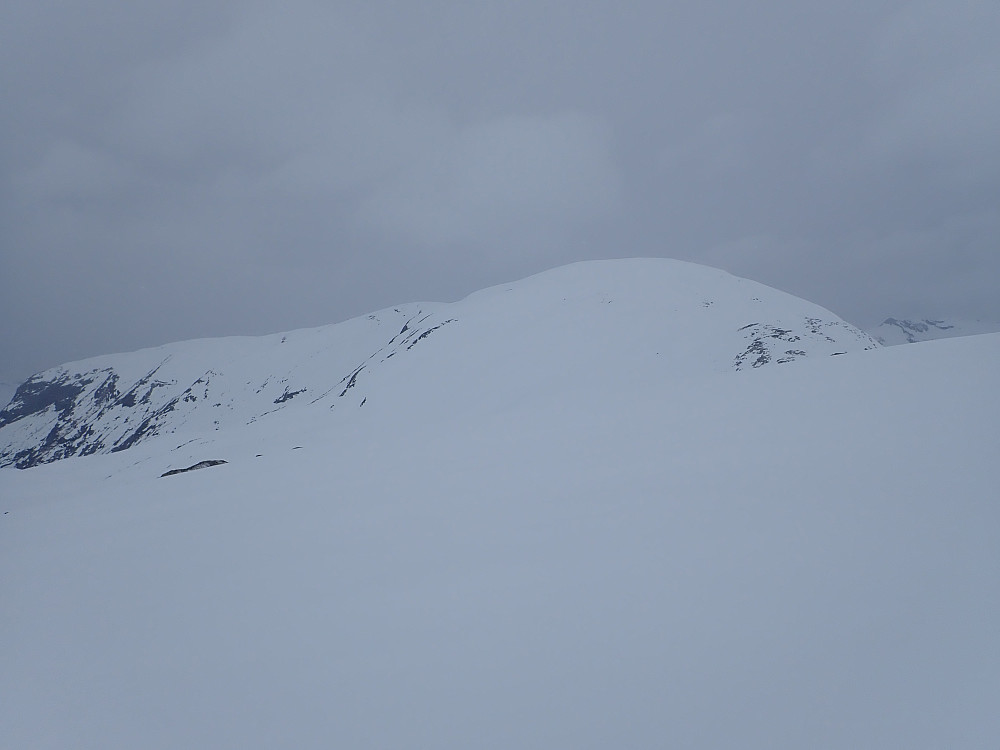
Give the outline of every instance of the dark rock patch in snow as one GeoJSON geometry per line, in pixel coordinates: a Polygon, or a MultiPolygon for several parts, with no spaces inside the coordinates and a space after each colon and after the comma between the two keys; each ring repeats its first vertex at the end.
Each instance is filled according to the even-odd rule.
{"type": "Polygon", "coordinates": [[[205,460],[188,467],[184,468],[170,470],[160,475],[161,478],[187,472],[210,467],[228,463],[224,460],[205,460]]]}
{"type": "Polygon", "coordinates": [[[287,402],[296,396],[307,391],[306,387],[298,390],[291,391],[286,387],[282,395],[273,401],[274,404],[279,404],[287,402]]]}

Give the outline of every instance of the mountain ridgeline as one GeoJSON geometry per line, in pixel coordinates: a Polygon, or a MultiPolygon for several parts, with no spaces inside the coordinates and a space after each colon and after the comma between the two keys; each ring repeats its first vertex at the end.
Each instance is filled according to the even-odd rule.
{"type": "Polygon", "coordinates": [[[952,337],[984,334],[1000,330],[1000,325],[979,320],[937,319],[898,319],[890,317],[885,320],[877,327],[868,331],[871,336],[884,346],[914,343],[952,337]]]}
{"type": "Polygon", "coordinates": [[[421,403],[429,413],[482,402],[509,403],[538,380],[593,389],[595,397],[616,386],[607,369],[641,369],[658,378],[701,378],[878,347],[876,340],[821,307],[754,282],[699,265],[657,258],[576,263],[519,281],[487,289],[451,304],[406,304],[329,326],[266,336],[194,340],[66,364],[37,374],[21,385],[0,416],[0,466],[26,468],[72,456],[118,452],[161,435],[177,440],[258,421],[286,409],[320,410],[335,422],[341,413],[400,398],[421,403]]]}

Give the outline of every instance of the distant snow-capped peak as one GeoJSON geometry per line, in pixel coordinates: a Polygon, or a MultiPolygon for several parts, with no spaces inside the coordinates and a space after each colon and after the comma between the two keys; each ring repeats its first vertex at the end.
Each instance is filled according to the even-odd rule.
{"type": "Polygon", "coordinates": [[[946,318],[933,319],[929,318],[912,320],[908,319],[898,319],[889,317],[878,326],[867,332],[881,344],[887,346],[925,341],[957,336],[975,335],[1000,331],[1000,324],[993,324],[978,320],[966,320],[946,318]]]}

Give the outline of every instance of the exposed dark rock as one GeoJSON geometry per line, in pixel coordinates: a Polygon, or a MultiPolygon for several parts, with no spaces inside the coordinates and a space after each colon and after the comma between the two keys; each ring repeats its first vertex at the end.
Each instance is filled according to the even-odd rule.
{"type": "MultiPolygon", "coordinates": [[[[735,357],[733,365],[735,370],[740,370],[747,365],[757,368],[770,363],[785,364],[807,355],[807,351],[800,345],[793,348],[781,347],[781,344],[794,343],[802,341],[816,341],[835,342],[834,338],[829,335],[828,331],[852,334],[856,336],[863,334],[842,321],[828,320],[806,316],[803,320],[804,326],[797,326],[795,330],[766,323],[751,323],[740,328],[749,342],[745,350],[735,357]]],[[[867,349],[877,347],[875,341],[865,336],[868,343],[867,349]]]]}
{"type": "Polygon", "coordinates": [[[307,391],[306,387],[298,390],[291,391],[286,387],[284,390],[283,394],[273,401],[274,404],[280,404],[290,400],[296,396],[307,391]]]}
{"type": "Polygon", "coordinates": [[[345,387],[339,395],[342,397],[346,394],[349,389],[355,387],[358,375],[364,368],[364,364],[358,368],[350,375],[347,383],[345,387]]]}
{"type": "Polygon", "coordinates": [[[161,478],[187,472],[228,463],[224,460],[205,460],[185,468],[170,470],[160,475],[161,478]]]}
{"type": "Polygon", "coordinates": [[[95,391],[93,397],[95,403],[103,406],[112,403],[118,399],[119,393],[117,388],[118,378],[117,374],[111,372],[106,379],[95,391]]]}
{"type": "Polygon", "coordinates": [[[0,427],[10,424],[25,417],[38,414],[52,406],[62,416],[73,408],[77,398],[93,380],[77,376],[72,380],[68,374],[54,380],[45,380],[36,375],[18,387],[12,400],[0,414],[0,427]]]}

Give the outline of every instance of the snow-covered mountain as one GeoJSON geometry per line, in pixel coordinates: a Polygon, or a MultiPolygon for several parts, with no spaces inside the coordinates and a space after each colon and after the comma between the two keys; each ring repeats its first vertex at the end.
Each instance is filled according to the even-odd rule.
{"type": "Polygon", "coordinates": [[[868,331],[871,336],[881,344],[886,346],[940,339],[949,337],[975,335],[1000,331],[1000,325],[977,320],[939,319],[902,320],[889,317],[875,328],[868,331]]]}
{"type": "Polygon", "coordinates": [[[616,391],[624,371],[654,371],[662,379],[700,378],[819,356],[824,357],[878,346],[870,337],[821,307],[773,289],[702,266],[657,258],[579,263],[482,291],[454,304],[407,304],[331,326],[261,337],[188,341],[132,353],[99,357],[54,368],[27,380],[0,416],[0,465],[24,468],[70,456],[122,451],[156,435],[173,435],[179,443],[205,433],[250,424],[285,410],[309,409],[336,421],[345,411],[401,399],[423,403],[429,411],[451,408],[457,400],[511,404],[543,383],[587,384],[596,400],[616,391]]]}
{"type": "MultiPolygon", "coordinates": [[[[723,277],[689,293],[693,305],[647,291],[656,267],[639,263],[630,282],[645,300],[633,316],[610,312],[630,304],[627,289],[583,285],[584,266],[486,293],[433,313],[450,322],[406,349],[432,328],[414,318],[409,344],[362,362],[301,382],[309,362],[320,372],[335,354],[315,346],[323,330],[253,341],[208,342],[180,348],[199,364],[226,351],[250,353],[218,365],[239,388],[225,430],[190,412],[201,433],[148,435],[124,452],[65,459],[28,470],[0,469],[0,747],[9,748],[470,748],[740,748],[744,750],[993,748],[1000,733],[1000,544],[1000,397],[1000,334],[969,337],[848,353],[734,372],[737,357],[755,345],[721,309],[752,311],[753,297],[701,296],[703,290],[752,289],[723,277]],[[295,370],[290,359],[259,403],[282,409],[252,422],[235,405],[263,384],[245,374],[256,355],[268,367],[289,346],[320,353],[295,370]],[[286,391],[341,384],[311,408],[312,390],[275,405],[286,391]]],[[[112,358],[85,365],[83,373],[114,365],[123,395],[152,369],[145,361],[112,358]]],[[[182,359],[179,352],[135,392],[136,405],[170,386],[151,386],[182,359]]],[[[349,323],[366,358],[375,319],[349,323]]],[[[379,316],[385,344],[403,328],[399,319],[379,316]]],[[[814,314],[768,293],[782,315],[814,314]]],[[[790,330],[796,320],[749,319],[790,330]]],[[[228,408],[198,394],[211,414],[228,408]]],[[[171,349],[139,357],[160,362],[171,349]]]]}

